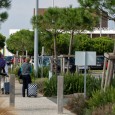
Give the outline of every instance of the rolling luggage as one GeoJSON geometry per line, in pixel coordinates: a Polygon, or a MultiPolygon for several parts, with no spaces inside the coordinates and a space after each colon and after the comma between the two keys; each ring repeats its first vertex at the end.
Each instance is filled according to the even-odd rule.
{"type": "Polygon", "coordinates": [[[7,82],[7,77],[5,78],[4,87],[4,92],[5,94],[9,94],[10,90],[10,84],[8,80],[7,82]]]}
{"type": "Polygon", "coordinates": [[[9,82],[5,82],[4,85],[4,92],[5,94],[9,94],[10,84],[9,82]]]}
{"type": "Polygon", "coordinates": [[[35,96],[33,97],[37,97],[37,84],[35,83],[32,83],[28,84],[28,97],[35,96]]]}

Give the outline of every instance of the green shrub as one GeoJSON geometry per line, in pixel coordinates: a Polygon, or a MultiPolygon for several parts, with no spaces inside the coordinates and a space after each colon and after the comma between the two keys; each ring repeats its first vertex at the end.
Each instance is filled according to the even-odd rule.
{"type": "Polygon", "coordinates": [[[67,103],[69,109],[78,115],[114,115],[115,113],[115,88],[111,87],[109,88],[107,88],[107,90],[105,92],[101,90],[98,90],[92,93],[92,97],[88,100],[83,99],[81,95],[76,98],[75,97],[70,100],[69,103],[67,103]]]}
{"type": "Polygon", "coordinates": [[[89,75],[87,75],[86,84],[86,89],[87,97],[91,97],[92,96],[92,92],[93,92],[100,89],[101,87],[101,79],[100,78],[98,79],[93,76],[89,75]]]}
{"type": "Polygon", "coordinates": [[[38,78],[44,77],[43,78],[47,77],[48,79],[49,73],[49,67],[43,67],[43,76],[41,72],[42,70],[41,66],[39,69],[38,67],[38,78]]]}
{"type": "Polygon", "coordinates": [[[65,96],[67,94],[72,94],[77,92],[82,93],[83,91],[83,83],[84,85],[83,80],[83,76],[81,75],[77,76],[79,75],[75,73],[76,74],[65,74],[64,79],[64,92],[65,96]]]}
{"type": "Polygon", "coordinates": [[[34,68],[32,65],[32,71],[30,77],[31,75],[32,82],[35,82],[36,78],[37,79],[35,75],[34,68]]]}
{"type": "Polygon", "coordinates": [[[45,78],[39,78],[41,79],[37,79],[36,82],[38,86],[39,93],[45,94],[44,93],[45,82],[49,79],[45,78]]]}
{"type": "Polygon", "coordinates": [[[115,88],[111,87],[109,88],[107,88],[105,92],[100,90],[93,92],[92,96],[87,102],[89,107],[91,108],[95,107],[93,108],[103,106],[109,103],[115,103],[115,88]]]}
{"type": "Polygon", "coordinates": [[[10,74],[15,74],[16,77],[18,77],[18,71],[20,67],[18,64],[17,66],[13,66],[12,69],[12,71],[10,71],[10,74]]]}
{"type": "Polygon", "coordinates": [[[57,77],[55,76],[54,75],[51,79],[46,81],[45,83],[44,92],[44,96],[50,97],[51,96],[56,96],[57,94],[57,77]]]}
{"type": "Polygon", "coordinates": [[[112,106],[112,114],[115,115],[115,102],[112,106]]]}
{"type": "MultiPolygon", "coordinates": [[[[73,74],[68,73],[70,74],[65,74],[64,77],[64,95],[76,93],[83,93],[84,91],[84,76],[80,74],[79,76],[77,73],[73,74]]],[[[45,83],[44,93],[45,91],[44,95],[47,96],[56,96],[57,94],[57,77],[54,76],[49,80],[45,83]]],[[[86,88],[87,90],[87,94],[89,98],[92,94],[92,92],[98,89],[99,89],[101,84],[100,85],[100,80],[95,78],[88,75],[87,78],[86,83],[87,81],[86,85],[87,83],[87,88],[86,88]]]]}

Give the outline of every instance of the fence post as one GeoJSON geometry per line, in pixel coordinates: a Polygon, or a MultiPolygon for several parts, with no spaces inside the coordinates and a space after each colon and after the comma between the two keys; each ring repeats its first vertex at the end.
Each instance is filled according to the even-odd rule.
{"type": "Polygon", "coordinates": [[[15,105],[15,76],[16,75],[12,74],[10,76],[10,106],[14,107],[15,105]]]}
{"type": "Polygon", "coordinates": [[[57,89],[57,98],[58,110],[58,114],[62,114],[63,112],[63,78],[64,80],[63,76],[58,76],[57,89]]]}

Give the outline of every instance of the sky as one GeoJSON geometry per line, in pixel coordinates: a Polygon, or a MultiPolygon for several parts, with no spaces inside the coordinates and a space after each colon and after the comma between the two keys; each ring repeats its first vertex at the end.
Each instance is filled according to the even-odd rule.
{"type": "MultiPolygon", "coordinates": [[[[30,21],[33,15],[33,10],[36,6],[36,0],[12,0],[11,7],[8,11],[9,16],[8,19],[9,20],[7,20],[3,23],[1,24],[0,33],[5,36],[8,37],[9,35],[9,30],[12,29],[32,29],[32,25],[31,25],[30,21]]],[[[38,0],[39,2],[39,8],[44,8],[53,7],[53,1],[54,1],[54,6],[63,7],[67,7],[71,5],[74,7],[78,7],[79,6],[77,0],[42,0],[38,0]]],[[[112,29],[115,25],[114,23],[109,23],[109,25],[112,29]]]]}
{"type": "MultiPolygon", "coordinates": [[[[7,9],[9,15],[8,19],[3,23],[1,24],[0,33],[5,36],[8,37],[9,35],[9,29],[32,29],[32,25],[31,25],[30,21],[33,15],[33,10],[36,6],[36,0],[12,0],[11,7],[8,11],[7,9]]],[[[54,0],[54,6],[62,7],[66,7],[72,5],[73,7],[77,7],[78,5],[77,0],[54,0]]],[[[53,5],[53,0],[38,0],[39,2],[39,8],[45,8],[52,7],[53,5]]]]}

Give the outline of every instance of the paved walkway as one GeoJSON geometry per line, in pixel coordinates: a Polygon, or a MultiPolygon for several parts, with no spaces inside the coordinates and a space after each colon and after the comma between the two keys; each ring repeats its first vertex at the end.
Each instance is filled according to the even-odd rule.
{"type": "MultiPolygon", "coordinates": [[[[15,90],[15,107],[16,115],[61,115],[59,114],[58,113],[57,106],[56,102],[57,98],[50,98],[44,97],[41,95],[39,93],[37,98],[33,97],[22,97],[21,94],[21,89],[22,85],[16,80],[15,85],[16,89],[15,90]]],[[[9,95],[0,95],[0,98],[3,98],[4,100],[4,104],[3,102],[2,106],[9,106],[9,95]]],[[[76,115],[72,113],[64,108],[63,109],[63,114],[66,115],[76,115]]]]}

